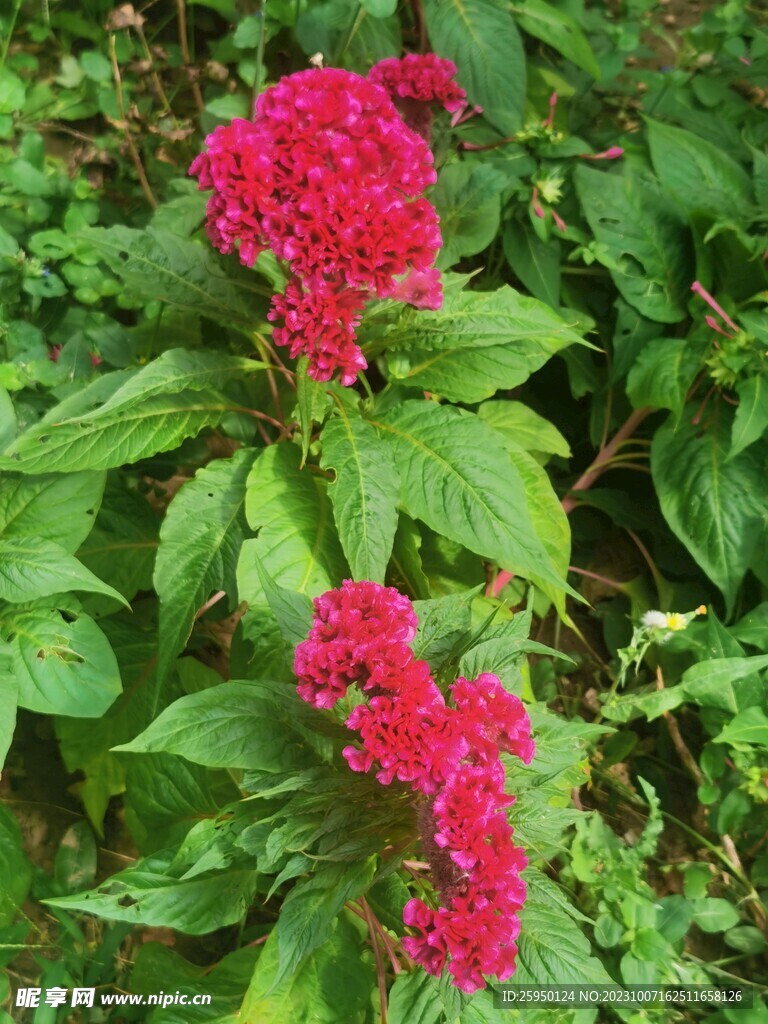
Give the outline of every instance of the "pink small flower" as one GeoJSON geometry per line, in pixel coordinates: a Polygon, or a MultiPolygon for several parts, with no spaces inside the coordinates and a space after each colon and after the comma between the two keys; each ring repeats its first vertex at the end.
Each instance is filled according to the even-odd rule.
{"type": "Polygon", "coordinates": [[[579,158],[589,160],[610,160],[617,159],[623,156],[624,152],[624,148],[617,146],[613,146],[606,150],[596,154],[579,154],[579,158]]]}

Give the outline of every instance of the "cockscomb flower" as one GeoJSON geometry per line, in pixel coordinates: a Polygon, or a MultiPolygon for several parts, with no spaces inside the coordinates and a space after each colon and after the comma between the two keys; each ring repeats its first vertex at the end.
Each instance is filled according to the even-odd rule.
{"type": "Polygon", "coordinates": [[[341,289],[322,284],[309,291],[304,289],[299,279],[295,278],[288,283],[284,294],[277,294],[273,297],[271,310],[267,315],[271,322],[282,321],[281,325],[275,327],[273,338],[277,346],[290,346],[290,357],[307,354],[313,369],[312,377],[319,381],[328,381],[338,372],[342,385],[351,385],[359,372],[368,366],[355,338],[365,300],[364,293],[350,289],[341,289]]]}
{"type": "Polygon", "coordinates": [[[425,54],[409,54],[402,58],[387,58],[374,65],[368,75],[368,80],[380,85],[386,90],[408,126],[429,142],[432,121],[432,105],[439,105],[453,114],[464,106],[467,94],[454,80],[457,73],[455,63],[431,53],[425,54]]]}
{"type": "MultiPolygon", "coordinates": [[[[412,640],[416,633],[417,619],[411,602],[394,588],[389,588],[367,581],[357,583],[347,579],[339,589],[326,592],[314,600],[315,618],[307,639],[298,645],[295,653],[294,670],[299,679],[298,692],[302,699],[318,707],[331,707],[343,696],[351,683],[367,684],[378,663],[391,662],[394,647],[397,651],[412,640]]],[[[412,652],[405,646],[403,658],[413,660],[412,652]]]]}
{"type": "Polygon", "coordinates": [[[423,847],[441,903],[437,910],[414,898],[405,906],[403,920],[418,933],[403,938],[404,950],[429,973],[439,975],[446,966],[456,986],[469,993],[486,986],[485,976],[492,975],[503,981],[514,972],[520,911],[527,891],[520,874],[528,863],[523,849],[515,845],[505,811],[515,800],[505,792],[505,773],[499,752],[512,753],[529,764],[534,752],[529,718],[520,700],[504,688],[497,676],[485,672],[472,681],[461,677],[449,688],[454,706],[448,706],[425,661],[416,659],[410,646],[418,625],[412,603],[395,590],[372,583],[346,581],[339,590],[330,591],[315,600],[315,618],[307,640],[297,646],[295,665],[301,698],[320,707],[330,707],[356,682],[368,700],[356,705],[345,721],[348,728],[357,732],[359,745],[344,747],[343,754],[352,771],[374,771],[381,784],[406,783],[419,794],[418,819],[423,847]]]}
{"type": "MultiPolygon", "coordinates": [[[[285,319],[285,326],[277,328],[276,340],[308,355],[311,375],[322,381],[338,370],[348,384],[365,363],[355,344],[356,319],[366,299],[392,297],[411,276],[431,272],[441,241],[436,211],[421,193],[436,180],[432,155],[424,140],[406,126],[383,87],[345,70],[312,68],[286,77],[258,97],[253,120],[237,119],[207,136],[207,151],[196,158],[190,169],[202,190],[212,190],[207,209],[207,234],[222,254],[237,250],[243,264],[251,267],[262,250],[268,248],[287,264],[292,276],[289,295],[274,303],[271,320],[285,319]]],[[[430,309],[440,304],[440,288],[433,283],[429,295],[430,309]]]]}

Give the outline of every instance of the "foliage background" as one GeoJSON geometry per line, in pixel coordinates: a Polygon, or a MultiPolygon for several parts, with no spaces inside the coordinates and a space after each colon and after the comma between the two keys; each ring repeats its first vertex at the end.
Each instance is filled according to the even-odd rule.
{"type": "MultiPolygon", "coordinates": [[[[516,982],[754,982],[756,1009],[604,1011],[606,1019],[764,1022],[768,804],[766,456],[766,244],[768,42],[761,9],[735,0],[720,5],[469,0],[277,0],[239,7],[227,0],[131,5],[13,0],[0,11],[0,673],[0,751],[6,754],[0,811],[0,1014],[18,1021],[14,990],[31,983],[144,993],[175,988],[214,993],[211,1008],[120,1011],[120,1018],[153,1021],[377,1021],[383,987],[389,1022],[499,1021],[486,992],[469,1000],[420,972],[377,970],[374,949],[395,948],[404,902],[423,882],[401,863],[419,856],[406,794],[349,773],[338,755],[345,733],[337,721],[299,705],[291,685],[290,650],[306,629],[308,598],[349,575],[392,582],[417,601],[420,650],[447,684],[457,673],[496,672],[529,703],[539,749],[531,769],[510,766],[516,834],[532,858],[516,982]],[[433,141],[440,178],[432,192],[444,233],[445,308],[432,315],[381,302],[369,311],[360,334],[371,366],[366,390],[317,385],[271,350],[265,312],[283,271],[263,257],[254,273],[213,252],[201,232],[204,200],[185,173],[209,130],[249,111],[257,91],[322,51],[328,63],[361,72],[405,47],[453,58],[470,99],[485,111],[454,130],[438,118],[433,141]],[[709,612],[666,640],[635,627],[647,609],[686,612],[703,603],[709,612]],[[738,329],[715,333],[694,279],[712,294],[738,329]],[[619,145],[624,156],[600,162],[589,158],[619,145]]],[[[503,1020],[590,1022],[594,1011],[504,1011],[503,1020]]],[[[35,1024],[72,1018],[67,1007],[28,1011],[35,1024]]],[[[104,1020],[104,1012],[79,1010],[76,1020],[104,1020]]]]}

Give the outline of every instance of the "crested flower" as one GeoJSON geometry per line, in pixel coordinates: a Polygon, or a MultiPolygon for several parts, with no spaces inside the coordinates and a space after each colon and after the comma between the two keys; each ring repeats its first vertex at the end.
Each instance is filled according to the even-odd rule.
{"type": "Polygon", "coordinates": [[[454,114],[460,111],[465,105],[466,93],[454,80],[457,72],[455,64],[432,53],[424,54],[409,54],[402,58],[387,58],[373,66],[368,75],[368,80],[382,86],[386,90],[408,126],[428,142],[430,138],[432,121],[432,107],[437,105],[454,114]]]}
{"type": "MultiPolygon", "coordinates": [[[[213,191],[207,206],[207,232],[212,244],[224,254],[237,251],[243,264],[251,266],[266,247],[287,264],[292,277],[285,296],[274,301],[270,319],[285,322],[276,328],[275,341],[309,357],[311,376],[324,381],[337,371],[347,385],[366,364],[354,340],[363,305],[368,299],[393,297],[413,275],[434,274],[434,260],[441,243],[436,211],[421,193],[436,180],[432,155],[424,141],[406,126],[383,87],[345,70],[314,68],[285,77],[258,97],[253,120],[239,119],[216,129],[206,140],[207,150],[195,159],[189,172],[198,178],[199,189],[213,191]]],[[[432,309],[440,305],[439,282],[431,277],[427,305],[432,309]]]]}

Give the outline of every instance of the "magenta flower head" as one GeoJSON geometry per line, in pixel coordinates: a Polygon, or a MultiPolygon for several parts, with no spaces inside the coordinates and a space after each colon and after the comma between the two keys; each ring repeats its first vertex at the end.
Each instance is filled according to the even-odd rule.
{"type": "Polygon", "coordinates": [[[432,117],[432,106],[437,105],[454,114],[465,106],[466,93],[454,80],[457,73],[455,63],[431,53],[425,54],[408,54],[402,59],[388,58],[373,66],[368,76],[368,80],[382,86],[387,92],[409,127],[429,143],[431,133],[432,117]]]}
{"type": "Polygon", "coordinates": [[[292,278],[285,295],[276,297],[270,319],[283,322],[275,329],[275,341],[309,357],[311,376],[324,381],[337,372],[349,384],[366,364],[355,342],[355,331],[365,300],[409,294],[408,280],[417,275],[412,291],[421,307],[438,308],[441,302],[440,283],[433,266],[441,241],[436,211],[421,193],[436,180],[432,154],[424,141],[406,126],[383,87],[343,69],[314,69],[287,76],[259,96],[253,120],[237,119],[207,136],[207,151],[196,158],[190,169],[202,190],[212,190],[207,209],[207,233],[213,245],[225,254],[237,250],[242,262],[251,267],[261,251],[269,247],[287,266],[292,278]]]}

